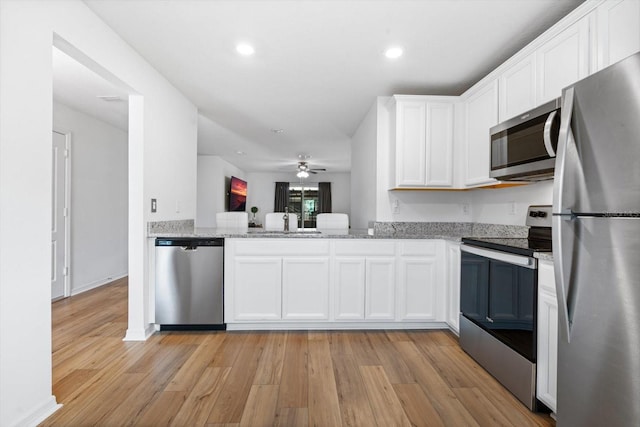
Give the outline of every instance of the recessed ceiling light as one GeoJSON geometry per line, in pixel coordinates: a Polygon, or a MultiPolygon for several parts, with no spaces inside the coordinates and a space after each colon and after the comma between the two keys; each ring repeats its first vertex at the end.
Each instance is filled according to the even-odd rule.
{"type": "Polygon", "coordinates": [[[254,47],[248,44],[245,43],[239,44],[236,47],[237,52],[242,55],[244,56],[248,56],[252,55],[256,52],[255,51],[254,47]]]}
{"type": "Polygon", "coordinates": [[[403,49],[399,47],[391,47],[385,51],[385,56],[390,59],[396,59],[403,55],[403,49]]]}
{"type": "Polygon", "coordinates": [[[283,133],[284,131],[284,129],[278,128],[273,128],[269,130],[272,130],[270,131],[276,134],[283,133]]]}
{"type": "Polygon", "coordinates": [[[235,154],[240,155],[246,155],[246,153],[242,151],[239,150],[235,152],[237,153],[235,154]]]}

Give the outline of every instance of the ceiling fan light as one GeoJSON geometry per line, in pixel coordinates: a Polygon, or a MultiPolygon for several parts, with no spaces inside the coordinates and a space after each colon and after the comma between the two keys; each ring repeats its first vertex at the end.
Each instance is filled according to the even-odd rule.
{"type": "Polygon", "coordinates": [[[296,174],[298,178],[305,178],[309,177],[309,173],[304,170],[301,170],[296,174]]]}

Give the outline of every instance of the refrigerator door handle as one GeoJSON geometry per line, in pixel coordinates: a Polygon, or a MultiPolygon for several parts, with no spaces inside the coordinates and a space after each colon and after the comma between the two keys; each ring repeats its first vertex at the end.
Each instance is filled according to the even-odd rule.
{"type": "Polygon", "coordinates": [[[557,109],[556,111],[551,112],[548,117],[545,123],[544,129],[543,136],[544,143],[546,150],[550,157],[556,157],[556,152],[553,147],[551,131],[552,131],[552,127],[554,120],[557,115],[557,109]]]}
{"type": "Polygon", "coordinates": [[[568,274],[571,270],[571,265],[567,265],[569,257],[564,256],[566,250],[571,250],[571,248],[565,247],[565,234],[563,228],[566,226],[567,222],[572,220],[572,216],[568,215],[554,215],[552,228],[554,248],[554,270],[556,290],[558,306],[558,327],[561,328],[568,342],[570,342],[571,319],[569,317],[569,305],[567,300],[569,292],[568,285],[570,281],[568,274]]]}
{"type": "Polygon", "coordinates": [[[574,93],[574,87],[565,89],[561,110],[561,120],[558,141],[553,193],[553,208],[554,214],[552,232],[553,236],[554,268],[558,304],[559,326],[562,330],[562,335],[566,335],[567,343],[570,339],[570,329],[571,325],[567,299],[570,280],[569,276],[571,269],[571,254],[566,253],[572,247],[565,247],[565,233],[564,228],[568,220],[572,220],[572,212],[564,203],[565,188],[568,184],[566,177],[567,170],[566,165],[568,148],[570,144],[574,142],[571,127],[571,122],[573,113],[574,93]]]}
{"type": "Polygon", "coordinates": [[[564,206],[564,200],[563,196],[564,192],[566,171],[566,162],[568,146],[573,139],[571,128],[571,123],[573,111],[574,93],[574,88],[571,87],[565,90],[561,112],[561,122],[559,132],[557,152],[554,179],[553,204],[555,214],[569,214],[572,212],[564,206]]]}

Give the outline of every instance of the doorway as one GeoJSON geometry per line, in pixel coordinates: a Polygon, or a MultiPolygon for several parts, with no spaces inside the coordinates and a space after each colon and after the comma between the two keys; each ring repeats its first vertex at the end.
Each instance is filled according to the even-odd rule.
{"type": "Polygon", "coordinates": [[[298,228],[316,228],[316,216],[318,212],[318,184],[311,183],[305,184],[291,183],[289,187],[289,200],[288,202],[289,212],[295,213],[298,217],[298,228]]]}
{"type": "Polygon", "coordinates": [[[126,276],[128,272],[128,93],[110,82],[67,52],[54,45],[52,49],[53,81],[53,114],[54,136],[52,195],[52,300],[90,290],[126,276]],[[73,133],[73,159],[68,158],[69,146],[62,147],[65,132],[68,140],[73,133]],[[60,231],[66,228],[68,238],[63,240],[60,231]],[[66,159],[66,173],[63,173],[62,159],[66,159]]]}
{"type": "Polygon", "coordinates": [[[53,130],[52,135],[52,217],[51,246],[51,297],[52,301],[69,296],[69,234],[70,230],[69,199],[69,167],[70,145],[70,134],[66,134],[53,130]]]}

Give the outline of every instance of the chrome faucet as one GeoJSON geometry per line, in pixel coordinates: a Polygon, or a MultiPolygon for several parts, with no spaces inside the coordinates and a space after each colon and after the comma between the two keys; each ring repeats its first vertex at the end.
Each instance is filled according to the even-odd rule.
{"type": "Polygon", "coordinates": [[[288,207],[285,207],[285,212],[283,216],[284,224],[284,231],[289,231],[289,218],[288,207]]]}

